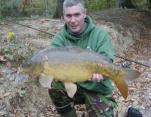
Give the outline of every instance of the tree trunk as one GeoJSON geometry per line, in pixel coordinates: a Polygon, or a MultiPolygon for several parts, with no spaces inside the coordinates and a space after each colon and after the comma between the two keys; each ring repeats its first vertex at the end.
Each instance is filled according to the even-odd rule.
{"type": "Polygon", "coordinates": [[[64,0],[57,0],[57,4],[54,16],[52,17],[55,18],[61,18],[63,15],[63,11],[62,13],[63,9],[63,4],[64,0]]]}
{"type": "Polygon", "coordinates": [[[148,0],[148,5],[149,3],[148,7],[151,11],[151,0],[148,0]]]}

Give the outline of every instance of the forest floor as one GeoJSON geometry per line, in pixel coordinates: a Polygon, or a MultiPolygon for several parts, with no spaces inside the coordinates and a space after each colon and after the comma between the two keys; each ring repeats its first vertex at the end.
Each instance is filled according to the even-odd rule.
{"type": "MultiPolygon", "coordinates": [[[[17,74],[17,67],[27,59],[34,52],[38,50],[49,46],[52,38],[59,31],[63,25],[63,20],[34,17],[31,18],[25,18],[14,20],[13,18],[9,21],[0,21],[0,86],[0,117],[59,117],[54,106],[52,104],[47,92],[47,89],[42,88],[39,84],[36,79],[31,79],[25,74],[17,74]],[[8,32],[14,32],[14,38],[8,38],[8,32]],[[51,34],[48,34],[29,28],[30,27],[47,32],[51,34]],[[20,24],[16,24],[11,21],[19,23],[20,24]],[[29,27],[21,26],[25,25],[29,27]]],[[[112,42],[117,55],[143,64],[143,65],[138,64],[116,57],[114,62],[119,65],[125,63],[129,64],[130,68],[137,70],[141,73],[140,77],[132,82],[128,82],[129,90],[129,96],[125,101],[120,94],[115,88],[114,96],[119,105],[117,110],[119,117],[123,117],[123,113],[130,107],[138,108],[143,115],[143,117],[151,117],[151,68],[146,66],[151,66],[151,19],[150,21],[151,14],[144,12],[140,11],[130,10],[115,9],[106,11],[96,12],[90,15],[95,19],[95,23],[100,26],[101,26],[107,30],[111,36],[112,42]]],[[[78,105],[75,107],[79,117],[84,113],[86,114],[84,105],[78,105]]]]}

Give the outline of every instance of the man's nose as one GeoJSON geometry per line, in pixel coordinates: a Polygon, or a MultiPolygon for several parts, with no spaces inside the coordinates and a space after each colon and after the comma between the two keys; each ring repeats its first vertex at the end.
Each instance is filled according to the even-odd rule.
{"type": "Polygon", "coordinates": [[[73,16],[72,16],[70,21],[73,22],[77,21],[75,20],[77,19],[73,16]]]}

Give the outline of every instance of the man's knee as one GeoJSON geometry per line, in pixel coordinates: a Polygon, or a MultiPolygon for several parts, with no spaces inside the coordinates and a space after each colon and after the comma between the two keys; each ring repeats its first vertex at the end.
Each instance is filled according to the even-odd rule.
{"type": "Polygon", "coordinates": [[[54,104],[55,105],[59,107],[60,105],[60,107],[68,104],[72,101],[67,95],[67,93],[63,91],[55,89],[49,89],[48,92],[51,99],[54,104]]]}
{"type": "Polygon", "coordinates": [[[61,106],[56,106],[56,109],[58,113],[63,114],[67,113],[73,110],[74,108],[74,107],[73,103],[68,103],[68,104],[61,106]]]}

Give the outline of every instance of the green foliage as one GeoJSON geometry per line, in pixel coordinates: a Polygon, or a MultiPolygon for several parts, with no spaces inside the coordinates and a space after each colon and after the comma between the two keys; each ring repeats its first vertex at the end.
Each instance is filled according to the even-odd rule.
{"type": "Polygon", "coordinates": [[[4,18],[0,13],[0,21],[4,20],[4,18]]]}
{"type": "MultiPolygon", "coordinates": [[[[86,6],[89,12],[94,11],[103,10],[101,9],[115,8],[116,6],[116,4],[118,0],[86,0],[86,6]]],[[[151,0],[130,0],[130,3],[129,2],[129,0],[126,0],[127,2],[128,3],[134,6],[138,9],[141,10],[150,10],[151,8],[151,0]]]]}
{"type": "Polygon", "coordinates": [[[46,15],[46,14],[50,16],[53,15],[54,10],[56,5],[56,0],[31,0],[31,2],[26,4],[23,3],[24,0],[0,0],[0,19],[1,17],[10,16],[24,16],[39,15],[46,15]]]}
{"type": "Polygon", "coordinates": [[[8,61],[11,61],[18,64],[21,63],[29,57],[32,53],[34,48],[26,43],[21,42],[16,39],[15,35],[11,36],[6,35],[5,37],[1,39],[0,46],[0,55],[4,56],[8,61]]]}
{"type": "Polygon", "coordinates": [[[115,0],[86,0],[86,6],[89,12],[90,11],[91,12],[92,11],[96,11],[109,8],[115,7],[115,0]]]}
{"type": "MultiPolygon", "coordinates": [[[[57,1],[58,0],[30,0],[32,1],[28,4],[24,5],[23,2],[25,0],[0,0],[0,20],[6,16],[29,16],[33,15],[48,16],[53,16],[55,12],[57,1]]],[[[115,8],[118,0],[84,0],[86,1],[86,5],[88,12],[98,11],[99,10],[111,8],[115,8]]],[[[144,10],[144,9],[151,9],[151,0],[131,0],[132,4],[137,7],[136,8],[144,10]]]]}
{"type": "Polygon", "coordinates": [[[45,5],[43,0],[32,0],[31,4],[28,5],[23,8],[22,11],[23,15],[27,16],[34,15],[42,15],[45,11],[45,5]]]}
{"type": "Polygon", "coordinates": [[[21,0],[1,0],[0,5],[0,14],[3,16],[15,16],[20,14],[19,9],[21,8],[17,7],[21,5],[21,0]]]}
{"type": "Polygon", "coordinates": [[[149,6],[148,5],[148,0],[132,0],[132,4],[133,4],[139,9],[143,10],[147,10],[149,6]]]}

